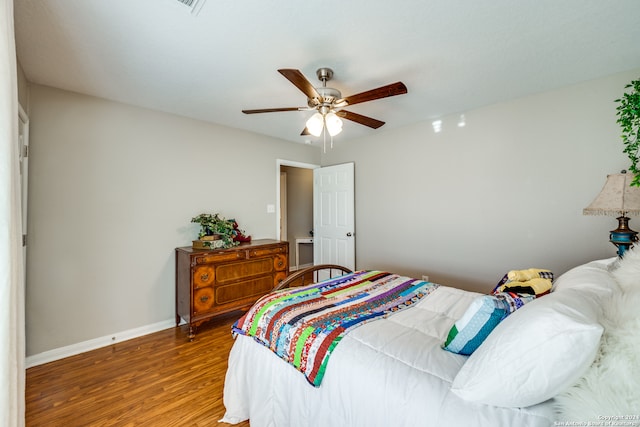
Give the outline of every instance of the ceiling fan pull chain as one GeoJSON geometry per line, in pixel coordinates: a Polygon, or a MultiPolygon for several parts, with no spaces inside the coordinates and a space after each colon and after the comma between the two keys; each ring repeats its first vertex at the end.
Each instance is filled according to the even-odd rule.
{"type": "Polygon", "coordinates": [[[323,149],[325,155],[326,153],[326,126],[323,126],[323,149]]]}

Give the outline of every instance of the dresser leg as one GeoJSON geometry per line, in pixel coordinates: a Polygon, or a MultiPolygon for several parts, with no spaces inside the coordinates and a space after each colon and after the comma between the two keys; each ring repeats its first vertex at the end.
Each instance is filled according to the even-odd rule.
{"type": "Polygon", "coordinates": [[[191,324],[189,327],[189,333],[188,337],[190,341],[193,341],[195,337],[195,329],[191,324]]]}

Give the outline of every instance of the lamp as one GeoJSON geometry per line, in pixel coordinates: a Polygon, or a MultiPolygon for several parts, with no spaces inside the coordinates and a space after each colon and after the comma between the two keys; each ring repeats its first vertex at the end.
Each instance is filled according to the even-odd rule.
{"type": "Polygon", "coordinates": [[[340,133],[342,130],[343,121],[333,112],[323,108],[311,116],[306,123],[309,133],[317,137],[321,135],[323,128],[325,128],[332,137],[340,133]]]}
{"type": "Polygon", "coordinates": [[[615,245],[618,249],[617,253],[619,257],[623,256],[626,250],[633,246],[633,243],[638,242],[638,232],[631,230],[628,225],[629,219],[626,214],[640,215],[640,187],[632,187],[630,184],[633,179],[633,174],[628,174],[624,171],[621,173],[608,175],[605,183],[602,189],[590,205],[583,210],[583,215],[618,215],[618,228],[610,232],[610,242],[615,245]]]}

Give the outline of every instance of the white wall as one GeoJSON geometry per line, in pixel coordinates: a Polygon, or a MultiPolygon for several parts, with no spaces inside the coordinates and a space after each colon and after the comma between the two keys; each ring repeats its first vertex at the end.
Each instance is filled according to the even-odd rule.
{"type": "MultiPolygon", "coordinates": [[[[618,224],[613,217],[582,216],[582,209],[591,202],[603,185],[607,174],[616,173],[627,166],[616,118],[614,99],[620,97],[627,83],[640,76],[640,69],[574,86],[466,112],[467,127],[457,128],[458,116],[444,117],[442,133],[434,134],[430,121],[386,133],[383,128],[364,139],[341,143],[339,136],[334,142],[334,149],[323,155],[322,165],[354,161],[356,173],[356,258],[358,269],[383,269],[419,277],[427,272],[432,281],[486,292],[510,269],[533,267],[550,268],[557,274],[588,260],[615,256],[615,247],[608,242],[608,232],[618,224]]],[[[640,220],[634,219],[631,225],[640,230],[640,220]]]]}
{"type": "Polygon", "coordinates": [[[276,214],[266,212],[266,205],[276,203],[276,159],[320,164],[319,149],[233,129],[33,84],[30,95],[31,138],[27,299],[27,354],[32,355],[156,323],[174,319],[174,247],[190,245],[197,235],[198,225],[189,223],[191,218],[202,212],[218,212],[229,218],[235,217],[242,229],[255,238],[276,238],[276,214]]]}

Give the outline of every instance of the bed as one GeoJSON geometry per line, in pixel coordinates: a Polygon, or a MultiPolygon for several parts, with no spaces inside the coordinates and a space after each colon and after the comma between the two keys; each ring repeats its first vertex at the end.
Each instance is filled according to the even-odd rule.
{"type": "MultiPolygon", "coordinates": [[[[621,416],[624,412],[608,413],[614,410],[632,412],[637,394],[632,395],[629,405],[614,408],[595,405],[582,395],[580,406],[575,404],[576,389],[601,388],[603,384],[580,385],[596,358],[602,362],[603,306],[603,302],[616,294],[632,293],[632,287],[622,289],[614,274],[621,261],[608,258],[576,267],[555,280],[552,292],[528,302],[499,321],[470,356],[443,350],[443,345],[453,329],[485,295],[438,284],[410,307],[359,325],[348,331],[332,351],[320,384],[315,384],[300,370],[276,355],[268,346],[259,344],[256,337],[238,334],[230,354],[224,389],[225,415],[221,421],[233,424],[249,419],[252,427],[274,426],[516,426],[531,427],[561,425],[559,420],[579,419],[602,420],[602,416],[621,416]],[[600,412],[585,413],[584,406],[600,412]]],[[[324,267],[316,266],[289,277],[302,290],[309,285],[309,278],[324,267]]],[[[354,273],[336,266],[329,266],[342,278],[354,273]]],[[[629,251],[635,259],[634,267],[640,275],[640,252],[629,251]]]]}

